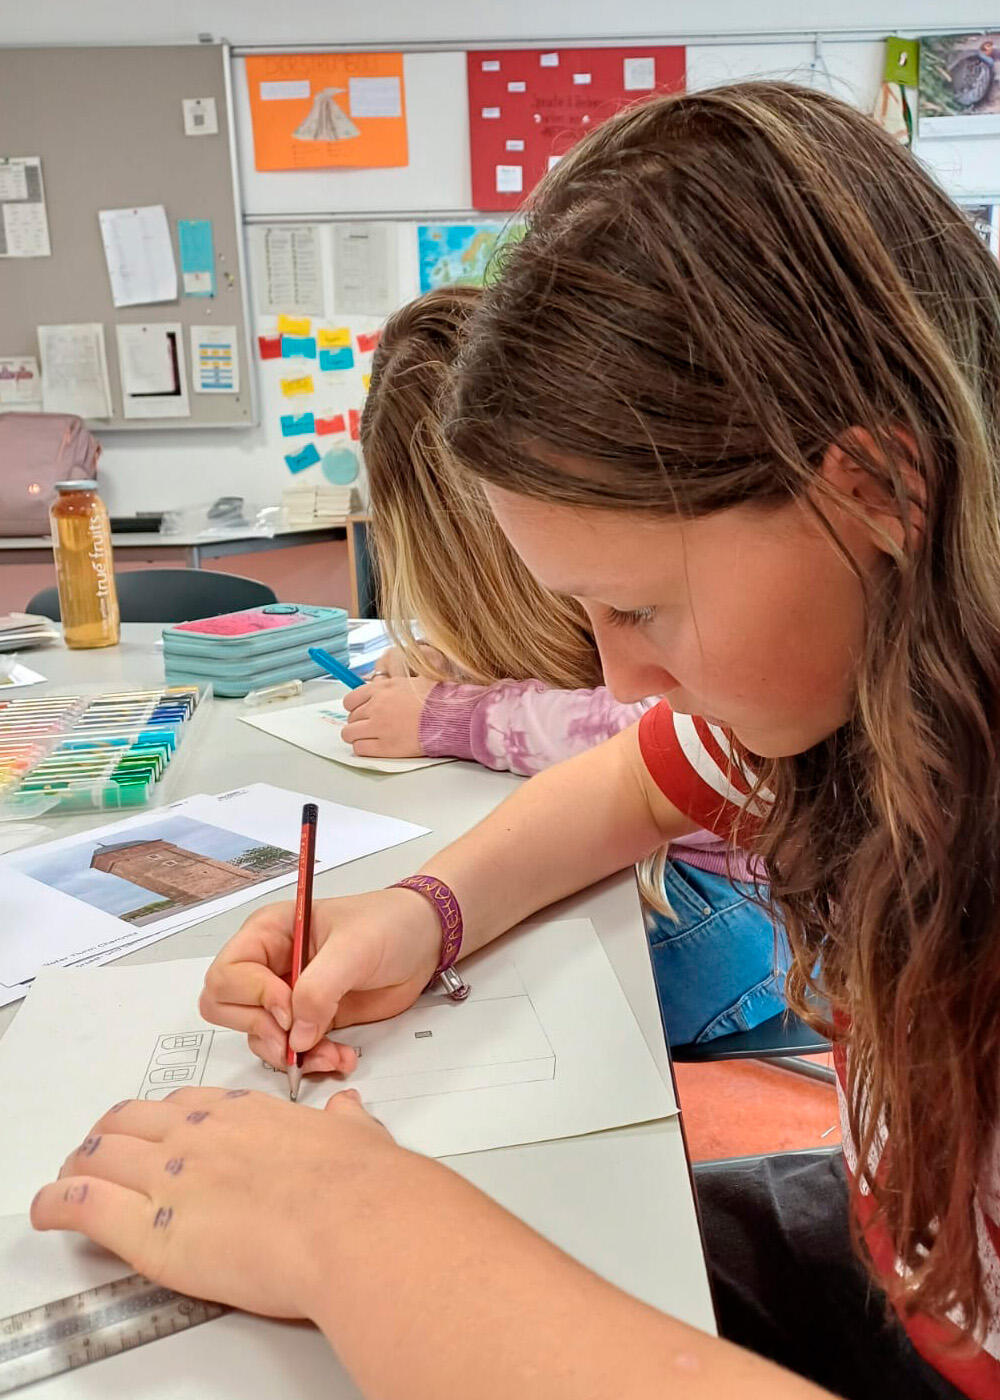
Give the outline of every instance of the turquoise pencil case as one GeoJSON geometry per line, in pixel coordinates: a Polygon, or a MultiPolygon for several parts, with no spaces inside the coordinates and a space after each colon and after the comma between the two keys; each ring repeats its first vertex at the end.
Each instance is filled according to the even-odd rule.
{"type": "Polygon", "coordinates": [[[163,629],[165,674],[170,681],[211,683],[215,694],[227,697],[243,696],[251,690],[293,679],[308,679],[325,673],[308,657],[309,646],[321,646],[346,663],[348,658],[347,613],[342,609],[309,605],[273,604],[215,617],[176,624],[163,629]]]}

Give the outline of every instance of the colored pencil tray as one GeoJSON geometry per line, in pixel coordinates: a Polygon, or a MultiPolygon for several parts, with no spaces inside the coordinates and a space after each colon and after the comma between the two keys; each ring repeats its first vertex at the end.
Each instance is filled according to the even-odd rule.
{"type": "Polygon", "coordinates": [[[181,755],[190,749],[193,735],[204,726],[211,702],[211,691],[196,684],[117,692],[83,691],[17,698],[0,697],[0,820],[134,808],[158,804],[170,798],[181,764],[181,755]]]}
{"type": "Polygon", "coordinates": [[[165,675],[171,683],[208,683],[219,696],[237,697],[262,686],[292,679],[308,679],[324,673],[308,656],[309,646],[323,646],[346,664],[348,656],[347,614],[343,609],[289,604],[274,604],[207,619],[177,624],[163,629],[165,675]]]}

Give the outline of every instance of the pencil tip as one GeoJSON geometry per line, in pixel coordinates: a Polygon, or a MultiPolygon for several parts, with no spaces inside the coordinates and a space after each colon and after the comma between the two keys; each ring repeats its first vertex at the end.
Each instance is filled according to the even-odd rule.
{"type": "Polygon", "coordinates": [[[289,1084],[289,1097],[292,1102],[297,1102],[298,1093],[301,1084],[302,1074],[301,1068],[297,1065],[293,1065],[288,1067],[287,1071],[289,1084]]]}

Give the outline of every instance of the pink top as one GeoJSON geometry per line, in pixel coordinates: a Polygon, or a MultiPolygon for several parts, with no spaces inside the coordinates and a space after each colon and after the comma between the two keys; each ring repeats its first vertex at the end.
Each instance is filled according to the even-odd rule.
{"type": "MultiPolygon", "coordinates": [[[[428,757],[455,757],[476,762],[489,768],[530,776],[599,744],[632,724],[659,702],[656,697],[630,704],[618,702],[606,687],[570,691],[550,688],[537,680],[502,680],[490,686],[438,683],[424,702],[419,721],[419,738],[422,751],[428,757]]],[[[698,831],[671,844],[670,857],[709,872],[746,880],[752,879],[746,860],[740,856],[730,865],[725,841],[707,831],[698,831]]]]}

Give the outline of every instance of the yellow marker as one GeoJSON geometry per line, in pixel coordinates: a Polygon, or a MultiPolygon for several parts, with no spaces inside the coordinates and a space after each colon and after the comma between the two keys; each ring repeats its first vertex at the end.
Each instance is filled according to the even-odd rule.
{"type": "Polygon", "coordinates": [[[281,389],[283,396],[288,397],[314,393],[314,384],[312,376],[308,375],[296,378],[281,380],[281,389]]]}
{"type": "Polygon", "coordinates": [[[367,392],[370,388],[371,374],[366,372],[362,377],[363,385],[364,390],[367,392]]]}
{"type": "Polygon", "coordinates": [[[329,349],[349,347],[351,342],[350,329],[344,326],[332,328],[318,328],[317,333],[318,349],[329,349]]]}
{"type": "Polygon", "coordinates": [[[296,336],[309,336],[311,329],[311,317],[292,317],[281,313],[278,318],[278,334],[296,336]]]}

